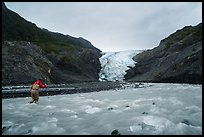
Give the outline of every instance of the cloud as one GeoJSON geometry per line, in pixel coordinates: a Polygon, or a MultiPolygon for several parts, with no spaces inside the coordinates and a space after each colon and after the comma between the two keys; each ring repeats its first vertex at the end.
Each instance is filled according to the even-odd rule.
{"type": "Polygon", "coordinates": [[[177,30],[189,25],[196,25],[202,22],[202,2],[58,2],[20,2],[6,2],[6,5],[12,10],[18,13],[23,17],[32,22],[37,24],[37,26],[45,28],[49,30],[66,34],[76,37],[83,37],[91,42],[95,46],[103,51],[116,51],[136,49],[150,49],[158,46],[159,42],[166,37],[177,30]]]}

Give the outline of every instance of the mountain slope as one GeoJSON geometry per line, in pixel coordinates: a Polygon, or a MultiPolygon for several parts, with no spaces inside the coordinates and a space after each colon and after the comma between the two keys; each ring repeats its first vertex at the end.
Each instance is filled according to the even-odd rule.
{"type": "Polygon", "coordinates": [[[20,41],[18,40],[31,41],[37,41],[51,39],[51,37],[50,36],[45,34],[33,23],[29,22],[20,16],[16,13],[8,9],[4,3],[2,3],[2,40],[15,40],[20,41]]]}
{"type": "MultiPolygon", "coordinates": [[[[16,13],[8,9],[4,3],[2,3],[2,39],[5,40],[6,40],[27,41],[41,43],[49,41],[56,43],[62,43],[71,44],[75,46],[77,46],[89,48],[94,48],[96,49],[90,42],[80,37],[81,38],[76,38],[68,35],[64,35],[60,33],[57,33],[49,31],[46,29],[42,29],[38,28],[35,24],[26,20],[20,16],[16,13]]],[[[69,46],[71,45],[66,45],[69,46]]]]}
{"type": "Polygon", "coordinates": [[[196,26],[187,26],[182,29],[177,31],[161,41],[158,47],[151,50],[147,50],[137,55],[133,58],[137,63],[134,68],[127,71],[127,75],[125,76],[126,80],[131,81],[159,82],[185,83],[202,83],[202,22],[196,26]]]}
{"type": "Polygon", "coordinates": [[[23,18],[16,13],[8,9],[4,3],[2,3],[2,69],[2,85],[23,84],[27,84],[34,81],[39,78],[43,79],[47,83],[64,83],[68,82],[91,81],[98,81],[98,74],[100,70],[100,64],[99,59],[101,51],[95,47],[88,41],[83,38],[76,38],[71,36],[58,33],[51,32],[45,29],[41,29],[37,27],[34,23],[28,21],[23,18]]]}

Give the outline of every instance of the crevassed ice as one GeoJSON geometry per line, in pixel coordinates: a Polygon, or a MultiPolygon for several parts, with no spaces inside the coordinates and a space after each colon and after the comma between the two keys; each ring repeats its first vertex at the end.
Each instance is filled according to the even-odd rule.
{"type": "Polygon", "coordinates": [[[128,67],[134,67],[136,62],[132,59],[134,56],[143,51],[139,50],[126,50],[128,51],[114,52],[104,52],[101,58],[99,58],[101,65],[101,70],[99,74],[99,80],[102,81],[123,81],[124,79],[124,75],[126,74],[126,70],[131,69],[128,67]]]}

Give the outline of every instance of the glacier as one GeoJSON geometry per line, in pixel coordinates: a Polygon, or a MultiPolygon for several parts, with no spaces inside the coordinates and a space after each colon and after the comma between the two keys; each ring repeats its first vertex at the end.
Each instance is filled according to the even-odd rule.
{"type": "Polygon", "coordinates": [[[99,80],[102,81],[123,81],[124,79],[124,75],[126,74],[126,70],[130,69],[130,67],[134,67],[136,62],[132,59],[134,56],[143,51],[141,50],[126,50],[128,51],[112,52],[104,52],[102,53],[102,57],[99,58],[101,65],[101,70],[99,73],[99,80]]]}

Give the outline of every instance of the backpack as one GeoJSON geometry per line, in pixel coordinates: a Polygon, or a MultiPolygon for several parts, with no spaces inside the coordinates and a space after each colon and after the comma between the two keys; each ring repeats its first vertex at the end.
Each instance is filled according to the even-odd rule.
{"type": "Polygon", "coordinates": [[[33,90],[37,90],[41,87],[37,84],[33,84],[32,87],[33,90]]]}

